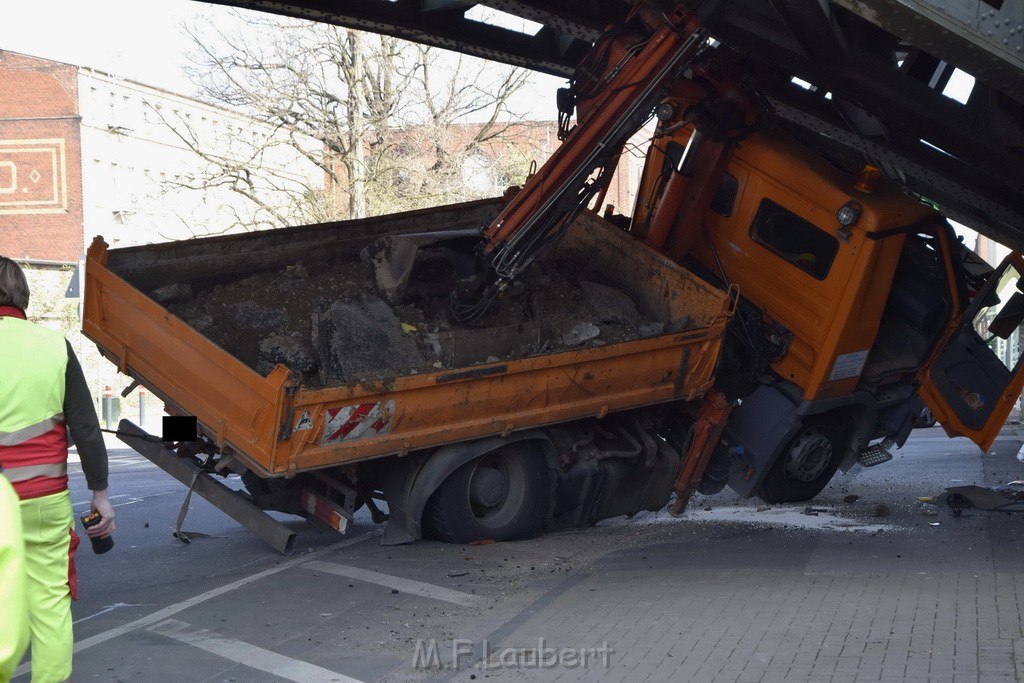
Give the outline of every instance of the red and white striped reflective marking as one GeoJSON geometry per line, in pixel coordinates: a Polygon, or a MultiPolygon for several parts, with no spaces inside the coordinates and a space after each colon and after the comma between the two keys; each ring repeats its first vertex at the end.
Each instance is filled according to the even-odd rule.
{"type": "Polygon", "coordinates": [[[327,409],[321,445],[325,445],[386,434],[389,432],[395,407],[394,399],[381,402],[361,404],[327,409]]]}
{"type": "Polygon", "coordinates": [[[301,506],[304,510],[330,527],[342,533],[347,531],[352,517],[339,505],[333,501],[308,489],[302,489],[301,494],[301,506]]]}

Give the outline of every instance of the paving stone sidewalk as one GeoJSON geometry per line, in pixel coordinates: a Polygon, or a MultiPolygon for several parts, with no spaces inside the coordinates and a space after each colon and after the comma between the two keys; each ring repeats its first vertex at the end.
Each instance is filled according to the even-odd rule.
{"type": "MultiPolygon", "coordinates": [[[[898,454],[895,461],[852,480],[838,479],[814,505],[871,517],[876,504],[884,502],[890,510],[882,531],[811,530],[737,523],[709,526],[706,538],[612,553],[586,575],[570,579],[538,600],[517,622],[490,636],[490,661],[454,673],[453,680],[610,681],[708,681],[738,683],[798,681],[843,682],[849,681],[976,682],[1020,680],[1024,672],[1024,643],[1021,618],[1024,583],[1021,548],[1024,513],[994,513],[971,510],[956,518],[951,509],[920,505],[917,498],[958,482],[990,485],[1024,477],[1024,466],[1014,458],[1020,443],[1016,428],[1008,429],[985,458],[960,440],[951,443],[936,429],[898,454]],[[529,652],[548,647],[546,662],[502,660],[503,651],[529,652]],[[849,505],[842,498],[868,481],[876,498],[849,505]],[[605,645],[613,650],[606,660],[589,658],[585,667],[579,664],[579,653],[605,645]]],[[[721,505],[715,498],[698,504],[721,505]]]]}

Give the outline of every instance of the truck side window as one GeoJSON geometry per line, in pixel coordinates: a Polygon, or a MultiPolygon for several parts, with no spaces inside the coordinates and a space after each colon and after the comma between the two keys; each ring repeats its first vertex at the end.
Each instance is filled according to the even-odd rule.
{"type": "Polygon", "coordinates": [[[754,240],[817,279],[823,281],[828,274],[839,247],[838,240],[818,227],[768,199],[763,199],[751,228],[751,235],[754,240]]]}
{"type": "Polygon", "coordinates": [[[726,172],[723,176],[710,205],[711,210],[725,217],[731,216],[738,190],[738,183],[737,179],[726,172]]]}

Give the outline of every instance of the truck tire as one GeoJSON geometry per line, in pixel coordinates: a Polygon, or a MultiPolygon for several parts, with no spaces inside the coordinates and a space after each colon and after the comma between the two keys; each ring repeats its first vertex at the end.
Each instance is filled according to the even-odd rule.
{"type": "Polygon", "coordinates": [[[922,409],[921,413],[915,423],[915,428],[927,428],[934,427],[938,423],[936,419],[929,409],[926,407],[922,409]]]}
{"type": "Polygon", "coordinates": [[[844,444],[839,432],[828,420],[819,419],[812,421],[807,421],[782,451],[767,473],[758,491],[759,497],[769,504],[807,501],[818,495],[831,480],[840,463],[844,444]]]}
{"type": "Polygon", "coordinates": [[[429,501],[424,519],[427,532],[436,539],[452,543],[464,543],[483,540],[505,541],[531,537],[540,531],[547,516],[551,493],[551,486],[544,455],[522,442],[505,446],[473,460],[453,472],[441,485],[429,501]]]}

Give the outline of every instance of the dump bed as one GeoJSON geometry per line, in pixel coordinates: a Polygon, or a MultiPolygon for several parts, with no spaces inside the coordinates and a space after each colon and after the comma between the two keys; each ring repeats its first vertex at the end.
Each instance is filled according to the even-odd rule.
{"type": "Polygon", "coordinates": [[[589,212],[577,219],[564,239],[521,279],[529,283],[497,303],[485,324],[463,329],[444,323],[445,315],[426,295],[418,305],[388,306],[374,294],[370,269],[359,262],[359,251],[381,236],[485,226],[501,209],[501,201],[487,200],[373,218],[112,250],[98,237],[88,251],[83,329],[107,357],[181,414],[195,415],[206,434],[262,476],[276,476],[421,449],[459,441],[700,395],[711,385],[729,309],[729,297],[589,212]]]}

